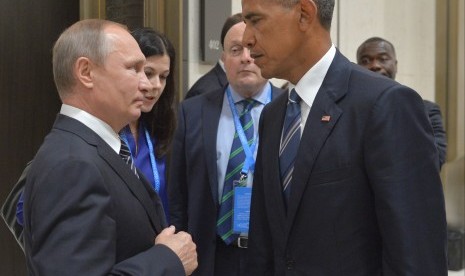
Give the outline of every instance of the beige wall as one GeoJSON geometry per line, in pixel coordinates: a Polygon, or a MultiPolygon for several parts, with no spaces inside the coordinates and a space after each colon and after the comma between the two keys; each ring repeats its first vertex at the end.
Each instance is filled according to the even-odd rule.
{"type": "Polygon", "coordinates": [[[461,0],[459,2],[459,12],[458,35],[458,75],[458,95],[457,106],[458,110],[457,119],[459,123],[457,124],[458,130],[458,141],[459,141],[457,149],[458,155],[464,157],[465,153],[465,136],[465,114],[464,110],[465,102],[465,71],[464,67],[465,59],[465,44],[464,40],[465,30],[465,2],[461,0]]]}
{"type": "Polygon", "coordinates": [[[339,12],[337,18],[339,27],[337,31],[338,37],[337,44],[341,52],[351,60],[356,62],[356,50],[363,41],[372,36],[380,36],[392,42],[396,49],[398,64],[398,72],[396,80],[401,83],[413,88],[424,98],[434,101],[435,97],[435,76],[434,72],[435,60],[435,0],[410,1],[400,0],[353,0],[347,1],[337,0],[339,12]]]}
{"type": "MultiPolygon", "coordinates": [[[[189,88],[194,84],[196,80],[209,71],[213,66],[208,64],[202,64],[200,56],[201,52],[200,45],[200,36],[194,34],[200,34],[201,30],[200,31],[201,20],[199,16],[200,14],[200,0],[189,0],[191,1],[186,1],[188,6],[189,14],[186,19],[188,22],[188,30],[184,30],[189,34],[188,39],[188,46],[186,50],[188,51],[187,70],[188,70],[187,74],[188,88],[189,88]]],[[[188,92],[185,90],[184,94],[188,92]]]]}
{"type": "MultiPolygon", "coordinates": [[[[434,101],[435,97],[434,87],[435,43],[435,0],[410,1],[400,0],[352,0],[348,1],[336,0],[336,5],[331,33],[334,44],[351,60],[355,62],[355,53],[359,44],[369,37],[374,36],[380,36],[389,40],[395,45],[399,62],[397,80],[402,83],[413,88],[424,98],[434,101]]],[[[189,87],[202,75],[210,69],[212,65],[204,65],[199,63],[197,54],[197,61],[191,60],[189,72],[189,87]]],[[[231,0],[232,13],[241,12],[241,0],[231,0]]],[[[197,46],[198,42],[193,38],[190,50],[194,54],[200,52],[197,46]]],[[[193,0],[188,3],[194,7],[199,0],[193,0]]],[[[197,28],[198,24],[189,24],[190,28],[197,28]]],[[[273,80],[274,83],[281,84],[281,80],[273,80]]]]}

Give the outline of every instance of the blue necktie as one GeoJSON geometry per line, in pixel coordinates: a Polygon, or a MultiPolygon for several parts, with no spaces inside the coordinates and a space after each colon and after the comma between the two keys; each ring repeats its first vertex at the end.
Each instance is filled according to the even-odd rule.
{"type": "Polygon", "coordinates": [[[279,156],[280,172],[282,186],[286,207],[289,198],[295,159],[299,148],[301,132],[301,118],[300,103],[301,99],[293,88],[289,95],[284,123],[282,132],[279,156]]]}
{"type": "MultiPolygon", "coordinates": [[[[222,196],[220,202],[220,208],[217,221],[217,235],[227,244],[231,244],[234,240],[238,238],[239,234],[233,234],[233,180],[239,180],[241,171],[245,160],[245,153],[236,130],[233,141],[230,154],[226,172],[222,196]]],[[[250,111],[255,104],[254,100],[247,99],[240,102],[238,102],[243,104],[243,110],[239,118],[249,146],[253,143],[254,132],[253,123],[250,111]]]]}
{"type": "Polygon", "coordinates": [[[131,156],[131,153],[127,145],[121,137],[120,138],[121,146],[119,154],[123,161],[130,166],[131,171],[139,178],[135,165],[131,156]]]}

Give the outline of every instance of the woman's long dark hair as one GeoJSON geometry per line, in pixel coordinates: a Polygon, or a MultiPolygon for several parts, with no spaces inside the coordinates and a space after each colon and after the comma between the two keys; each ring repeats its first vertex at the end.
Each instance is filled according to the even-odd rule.
{"type": "Polygon", "coordinates": [[[175,69],[175,51],[173,46],[166,36],[161,33],[150,28],[141,28],[133,31],[132,34],[138,43],[141,50],[146,57],[168,55],[170,60],[170,73],[166,80],[166,85],[161,96],[150,112],[142,113],[139,120],[144,123],[151,135],[156,138],[156,144],[155,151],[157,158],[164,156],[169,152],[176,125],[176,109],[175,105],[176,99],[174,75],[175,69]]]}

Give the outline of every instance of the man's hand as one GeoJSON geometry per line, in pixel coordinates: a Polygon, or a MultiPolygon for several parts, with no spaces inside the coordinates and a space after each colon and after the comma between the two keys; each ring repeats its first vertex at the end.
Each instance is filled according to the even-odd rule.
{"type": "Polygon", "coordinates": [[[175,226],[171,226],[166,228],[157,236],[155,240],[155,244],[162,244],[166,246],[172,250],[177,254],[181,261],[185,269],[186,275],[191,275],[198,265],[197,258],[196,245],[192,240],[191,235],[187,233],[182,231],[175,234],[175,226]]]}

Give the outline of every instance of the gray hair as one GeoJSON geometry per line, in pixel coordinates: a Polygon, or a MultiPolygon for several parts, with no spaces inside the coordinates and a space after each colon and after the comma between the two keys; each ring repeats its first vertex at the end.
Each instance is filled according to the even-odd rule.
{"type": "MultiPolygon", "coordinates": [[[[318,17],[321,24],[325,29],[329,31],[331,27],[332,18],[335,4],[335,0],[313,0],[317,7],[318,13],[318,17]]],[[[283,7],[290,8],[297,4],[301,0],[272,0],[282,5],[283,7]]]]}
{"type": "Polygon", "coordinates": [[[53,48],[53,56],[52,60],[54,80],[60,97],[65,96],[75,84],[76,80],[73,73],[75,63],[78,58],[83,57],[87,57],[93,62],[98,65],[103,65],[106,57],[111,52],[112,46],[111,41],[105,36],[104,29],[110,25],[118,25],[126,29],[125,26],[109,21],[97,19],[80,20],[68,28],[60,35],[53,48]]]}

